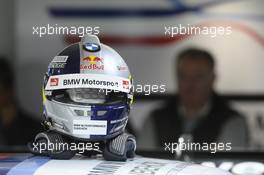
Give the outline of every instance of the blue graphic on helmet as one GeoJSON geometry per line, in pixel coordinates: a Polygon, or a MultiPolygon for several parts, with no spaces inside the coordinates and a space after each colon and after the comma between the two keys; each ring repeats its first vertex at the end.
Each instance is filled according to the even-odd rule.
{"type": "Polygon", "coordinates": [[[91,135],[90,138],[92,140],[99,140],[113,137],[119,134],[124,130],[128,120],[128,114],[129,108],[127,104],[121,103],[120,104],[110,105],[92,105],[91,108],[92,113],[91,120],[106,120],[107,122],[107,134],[105,135],[91,135]]]}

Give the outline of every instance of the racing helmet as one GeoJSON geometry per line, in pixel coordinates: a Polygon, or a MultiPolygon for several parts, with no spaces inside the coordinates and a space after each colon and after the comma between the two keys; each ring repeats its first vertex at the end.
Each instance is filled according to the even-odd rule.
{"type": "Polygon", "coordinates": [[[127,65],[121,56],[112,48],[100,42],[97,36],[93,35],[87,35],[81,39],[81,41],[68,46],[57,55],[53,59],[48,66],[48,70],[45,75],[42,93],[44,110],[43,111],[45,122],[50,129],[55,131],[78,139],[99,140],[103,140],[112,138],[124,132],[133,98],[131,74],[127,65]]]}

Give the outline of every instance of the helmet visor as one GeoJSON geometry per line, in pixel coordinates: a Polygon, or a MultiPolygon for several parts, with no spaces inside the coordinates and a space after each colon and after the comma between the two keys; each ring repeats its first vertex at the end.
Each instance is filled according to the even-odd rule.
{"type": "Polygon", "coordinates": [[[86,103],[90,104],[90,103],[94,104],[98,104],[105,103],[106,99],[106,95],[101,91],[99,89],[85,88],[78,88],[74,89],[69,89],[65,91],[68,93],[71,100],[78,103],[86,103]]]}
{"type": "Polygon", "coordinates": [[[127,100],[127,96],[126,93],[113,91],[104,91],[103,89],[93,88],[73,88],[75,89],[54,90],[52,93],[52,99],[59,102],[73,104],[80,104],[78,105],[87,104],[112,104],[125,102],[127,100]]]}

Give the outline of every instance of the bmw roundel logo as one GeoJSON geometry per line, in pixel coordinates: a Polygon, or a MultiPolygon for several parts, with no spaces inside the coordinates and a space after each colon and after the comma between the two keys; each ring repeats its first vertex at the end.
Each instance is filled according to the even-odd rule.
{"type": "Polygon", "coordinates": [[[83,45],[85,50],[92,52],[96,52],[100,50],[100,45],[99,45],[95,43],[86,43],[83,45]]]}

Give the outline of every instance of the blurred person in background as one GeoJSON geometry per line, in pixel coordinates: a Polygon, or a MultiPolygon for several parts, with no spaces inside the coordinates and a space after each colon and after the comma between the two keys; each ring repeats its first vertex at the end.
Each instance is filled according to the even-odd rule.
{"type": "Polygon", "coordinates": [[[158,149],[164,148],[165,143],[177,142],[179,137],[183,135],[188,136],[188,139],[195,143],[205,143],[225,142],[223,143],[231,142],[231,147],[246,147],[248,142],[248,135],[247,124],[244,118],[238,112],[231,108],[227,101],[217,94],[214,89],[214,84],[216,79],[215,66],[215,62],[213,56],[207,51],[194,48],[190,48],[181,52],[176,59],[176,74],[178,90],[178,94],[166,102],[161,108],[154,110],[146,121],[144,125],[142,134],[139,140],[140,147],[145,148],[160,148],[158,149]]]}
{"type": "Polygon", "coordinates": [[[41,127],[40,122],[33,119],[33,117],[28,114],[18,106],[15,95],[14,80],[14,74],[10,64],[6,59],[0,57],[0,146],[8,146],[6,145],[19,146],[26,145],[30,141],[31,141],[36,134],[40,131],[41,127]]]}

